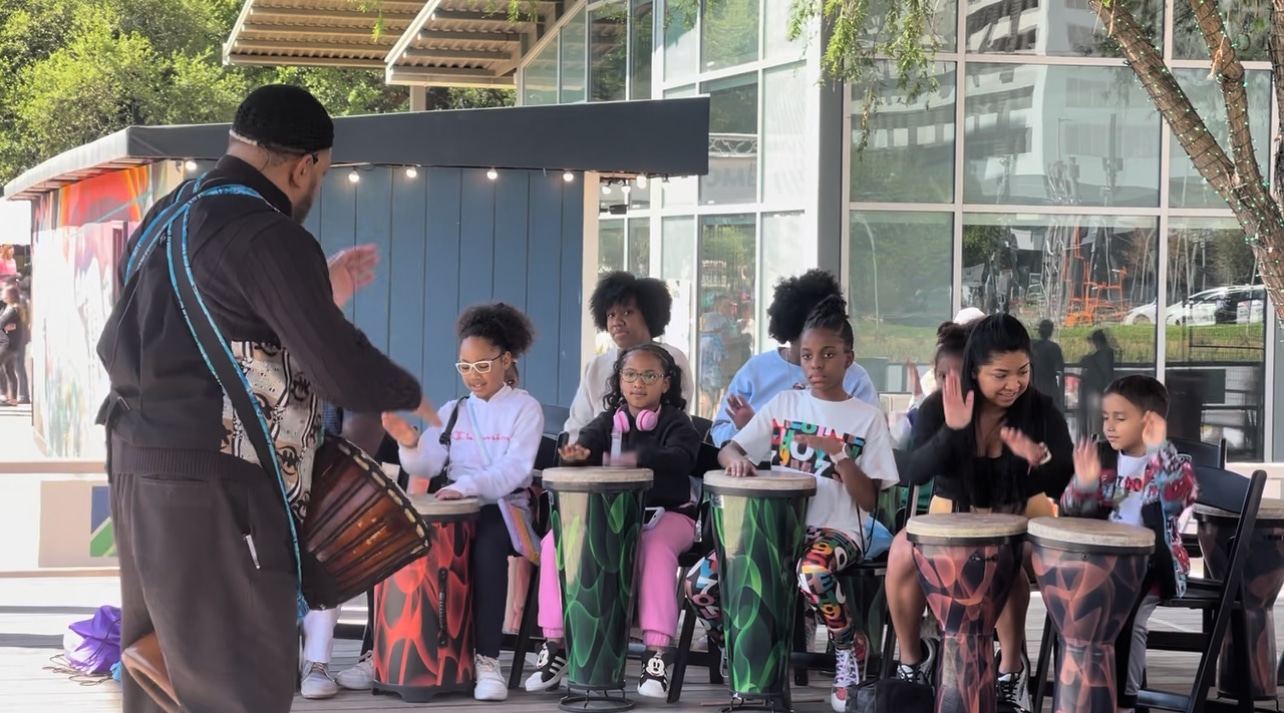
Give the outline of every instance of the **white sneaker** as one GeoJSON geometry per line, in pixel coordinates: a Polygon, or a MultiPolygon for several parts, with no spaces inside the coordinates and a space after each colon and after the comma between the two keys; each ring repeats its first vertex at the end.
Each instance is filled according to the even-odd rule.
{"type": "Polygon", "coordinates": [[[301,684],[300,691],[303,698],[311,700],[326,699],[333,697],[340,691],[339,686],[331,675],[326,663],[305,662],[304,675],[301,684]]]}
{"type": "Polygon", "coordinates": [[[474,659],[476,680],[474,694],[475,701],[503,701],[507,699],[507,683],[498,659],[476,654],[474,659]]]}
{"type": "Polygon", "coordinates": [[[372,652],[367,652],[361,656],[358,662],[353,666],[338,673],[335,677],[336,682],[345,689],[358,691],[371,689],[374,677],[372,657],[372,652]]]}
{"type": "Polygon", "coordinates": [[[1022,654],[1022,669],[1017,672],[998,675],[996,683],[998,702],[1005,702],[1022,710],[1028,710],[1030,706],[1029,685],[1029,664],[1028,659],[1022,654]]]}
{"type": "Polygon", "coordinates": [[[850,689],[860,682],[859,662],[852,649],[835,649],[836,663],[835,676],[831,691],[830,701],[832,710],[838,713],[846,713],[850,689]]]}

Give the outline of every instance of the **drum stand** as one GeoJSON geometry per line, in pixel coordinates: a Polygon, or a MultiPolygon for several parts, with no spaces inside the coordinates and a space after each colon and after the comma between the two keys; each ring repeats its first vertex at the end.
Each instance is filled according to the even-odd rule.
{"type": "Polygon", "coordinates": [[[620,713],[634,709],[635,703],[627,698],[623,685],[606,688],[580,686],[568,683],[568,695],[562,698],[559,704],[559,709],[573,713],[588,711],[592,713],[620,713]]]}
{"type": "MultiPolygon", "coordinates": [[[[769,713],[793,713],[793,703],[790,689],[786,687],[783,692],[767,696],[746,698],[738,694],[733,694],[729,704],[720,708],[718,713],[739,713],[743,711],[763,711],[769,713]]],[[[707,705],[717,705],[715,702],[707,705]]]]}

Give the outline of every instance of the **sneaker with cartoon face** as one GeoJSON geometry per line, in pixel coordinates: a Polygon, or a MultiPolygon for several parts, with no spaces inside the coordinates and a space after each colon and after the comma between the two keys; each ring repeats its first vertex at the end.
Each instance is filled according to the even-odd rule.
{"type": "Polygon", "coordinates": [[[637,690],[639,695],[651,698],[663,699],[667,698],[673,667],[673,653],[666,651],[657,651],[645,664],[639,681],[637,690]]]}

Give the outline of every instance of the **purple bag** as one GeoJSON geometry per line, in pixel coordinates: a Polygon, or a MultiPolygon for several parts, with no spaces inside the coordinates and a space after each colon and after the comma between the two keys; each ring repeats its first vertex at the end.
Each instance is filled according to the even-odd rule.
{"type": "Polygon", "coordinates": [[[64,651],[69,666],[79,672],[94,675],[109,674],[113,665],[121,660],[121,610],[113,606],[102,606],[97,610],[92,618],[72,623],[64,636],[64,651]]]}

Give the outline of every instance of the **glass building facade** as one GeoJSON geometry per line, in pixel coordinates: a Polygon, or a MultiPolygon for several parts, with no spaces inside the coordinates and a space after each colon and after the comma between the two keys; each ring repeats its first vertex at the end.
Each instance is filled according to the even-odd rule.
{"type": "MultiPolygon", "coordinates": [[[[1014,314],[1036,332],[1048,326],[1066,364],[1057,391],[1075,433],[1099,429],[1099,381],[1130,373],[1162,377],[1173,396],[1169,430],[1177,437],[1227,441],[1232,461],[1274,459],[1275,323],[1243,232],[1214,190],[1205,185],[1085,0],[968,0],[960,6],[938,0],[935,88],[911,104],[898,101],[891,67],[880,66],[871,86],[832,87],[819,75],[819,41],[787,39],[789,0],[717,0],[696,16],[658,0],[609,0],[576,4],[523,60],[518,92],[522,104],[710,96],[709,175],[602,185],[597,251],[601,270],[625,269],[666,279],[675,295],[674,318],[665,339],[689,350],[698,386],[696,412],[709,417],[731,377],[750,355],[775,346],[766,333],[765,311],[775,280],[820,265],[842,275],[857,336],[857,356],[884,394],[908,392],[908,368],[929,371],[936,327],[964,306],[1014,314]],[[860,150],[862,97],[871,89],[885,97],[860,150]]],[[[1209,126],[1224,142],[1228,130],[1206,49],[1187,3],[1142,0],[1135,9],[1209,126]]],[[[1228,19],[1245,62],[1252,127],[1263,172],[1269,176],[1271,129],[1277,125],[1264,33],[1239,32],[1255,20],[1232,9],[1228,19]]]]}

